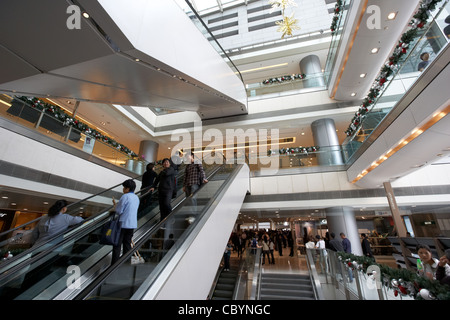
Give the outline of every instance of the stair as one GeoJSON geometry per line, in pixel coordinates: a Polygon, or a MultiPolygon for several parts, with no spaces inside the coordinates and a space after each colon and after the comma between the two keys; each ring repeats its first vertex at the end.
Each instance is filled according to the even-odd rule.
{"type": "Polygon", "coordinates": [[[309,275],[290,274],[270,273],[264,273],[261,275],[260,294],[260,300],[315,300],[313,289],[309,275]]]}
{"type": "Polygon", "coordinates": [[[222,270],[217,282],[213,295],[211,299],[214,300],[231,300],[235,287],[235,285],[237,280],[238,274],[237,270],[230,269],[230,271],[224,271],[222,270]]]}

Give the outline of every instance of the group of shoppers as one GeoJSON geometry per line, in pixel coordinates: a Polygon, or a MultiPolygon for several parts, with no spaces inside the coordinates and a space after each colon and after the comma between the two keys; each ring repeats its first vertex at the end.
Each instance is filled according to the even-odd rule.
{"type": "MultiPolygon", "coordinates": [[[[158,175],[155,171],[155,165],[152,163],[148,164],[142,178],[141,191],[144,195],[141,199],[135,194],[136,184],[133,179],[127,179],[122,183],[123,193],[118,202],[113,198],[114,209],[110,212],[118,216],[121,226],[119,241],[117,245],[113,246],[111,263],[114,264],[120,257],[120,253],[125,254],[131,250],[134,231],[137,227],[137,215],[139,211],[150,206],[152,194],[157,188],[160,213],[160,221],[164,220],[172,211],[171,200],[177,196],[176,179],[179,165],[181,164],[181,158],[177,155],[171,158],[165,158],[162,162],[162,170],[158,175]]],[[[69,203],[65,200],[58,200],[48,211],[47,215],[43,217],[33,231],[33,243],[36,245],[45,242],[59,234],[62,237],[63,232],[67,230],[72,226],[82,223],[84,219],[82,217],[65,214],[69,203]]],[[[185,171],[183,187],[186,197],[190,199],[193,206],[196,206],[196,201],[193,195],[199,188],[201,184],[208,182],[202,164],[194,162],[195,157],[194,153],[190,153],[187,157],[188,161],[185,171]]]]}

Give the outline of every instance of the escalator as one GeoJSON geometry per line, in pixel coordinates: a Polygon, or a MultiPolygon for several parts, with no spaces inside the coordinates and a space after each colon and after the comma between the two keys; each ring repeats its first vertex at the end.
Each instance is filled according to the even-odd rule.
{"type": "MultiPolygon", "coordinates": [[[[47,242],[27,250],[12,259],[0,264],[0,297],[7,299],[63,299],[67,293],[67,282],[71,275],[69,266],[77,266],[75,271],[80,273],[82,285],[86,285],[110,266],[110,258],[111,246],[103,246],[98,243],[101,229],[104,223],[108,220],[111,198],[104,195],[115,187],[106,190],[100,195],[95,195],[95,203],[92,198],[77,203],[75,207],[86,206],[89,202],[95,206],[103,201],[105,205],[99,206],[99,212],[93,215],[75,228],[47,242]]],[[[138,217],[138,227],[134,234],[134,241],[138,241],[143,234],[153,225],[159,221],[159,211],[157,207],[157,192],[155,192],[150,206],[139,212],[138,217]]],[[[185,198],[181,191],[184,172],[181,169],[177,179],[178,192],[179,196],[172,201],[174,208],[185,198]]],[[[208,175],[218,167],[205,165],[205,172],[208,175]]]]}
{"type": "Polygon", "coordinates": [[[133,250],[124,255],[112,266],[98,277],[87,287],[79,291],[73,299],[80,300],[116,300],[191,299],[206,299],[223,254],[223,246],[230,234],[248,188],[249,171],[247,165],[224,165],[219,168],[216,173],[209,178],[209,182],[197,191],[194,202],[192,195],[184,201],[166,218],[152,227],[136,244],[133,250]],[[146,262],[138,264],[132,264],[129,259],[138,252],[146,262]]]}
{"type": "MultiPolygon", "coordinates": [[[[3,252],[13,252],[14,257],[0,262],[0,275],[8,270],[15,265],[34,256],[49,247],[57,244],[79,230],[93,224],[100,223],[107,218],[108,211],[112,209],[112,198],[120,199],[122,193],[116,190],[123,188],[121,183],[96,194],[70,204],[67,206],[68,210],[66,214],[75,216],[81,214],[85,219],[82,224],[73,227],[42,244],[33,246],[32,237],[33,230],[38,224],[42,217],[33,220],[0,234],[0,250],[3,252]]],[[[136,192],[139,198],[146,196],[150,197],[151,205],[144,209],[139,210],[138,215],[138,224],[140,226],[158,212],[153,212],[157,203],[157,193],[149,195],[148,190],[141,190],[136,192]]],[[[182,194],[182,183],[184,175],[184,168],[180,168],[177,178],[177,195],[182,194]]],[[[177,198],[172,201],[174,206],[181,200],[177,198]]],[[[141,177],[132,180],[137,181],[141,177]]]]}

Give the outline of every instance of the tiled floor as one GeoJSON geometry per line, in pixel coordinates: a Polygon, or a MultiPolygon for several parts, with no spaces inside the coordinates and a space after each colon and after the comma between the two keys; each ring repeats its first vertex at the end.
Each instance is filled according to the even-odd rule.
{"type": "MultiPolygon", "coordinates": [[[[274,253],[275,264],[269,264],[266,257],[265,263],[262,267],[263,272],[278,273],[303,273],[307,274],[308,272],[306,261],[304,255],[299,255],[296,249],[294,252],[294,256],[289,256],[290,250],[290,248],[283,249],[283,254],[284,255],[280,256],[277,250],[274,253]]],[[[232,252],[231,259],[237,259],[237,252],[232,252]]]]}
{"type": "MultiPolygon", "coordinates": [[[[295,249],[293,258],[289,256],[290,250],[291,249],[287,248],[283,250],[283,254],[281,257],[277,251],[274,252],[275,264],[269,264],[267,260],[262,267],[263,272],[278,273],[308,273],[308,270],[306,260],[306,256],[301,254],[295,249]]],[[[394,258],[390,256],[376,256],[377,263],[381,264],[385,264],[393,268],[397,268],[396,263],[394,258]]],[[[231,259],[237,259],[237,253],[233,251],[231,259]]],[[[320,268],[318,264],[316,268],[320,268]]]]}

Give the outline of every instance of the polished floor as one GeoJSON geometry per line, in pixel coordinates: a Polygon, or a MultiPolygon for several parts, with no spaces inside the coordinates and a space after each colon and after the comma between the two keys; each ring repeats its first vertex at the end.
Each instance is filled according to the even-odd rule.
{"type": "MultiPolygon", "coordinates": [[[[274,251],[274,256],[275,264],[269,264],[266,257],[265,263],[262,267],[262,272],[279,273],[303,273],[307,274],[309,273],[306,260],[306,256],[300,253],[300,251],[295,249],[294,251],[294,255],[290,257],[290,248],[283,248],[281,257],[278,251],[274,251]]],[[[395,260],[392,256],[376,256],[377,263],[387,265],[392,268],[397,268],[395,260]]],[[[232,252],[231,260],[236,262],[239,260],[238,257],[237,252],[232,252]]],[[[317,264],[316,269],[321,267],[317,264]]]]}

